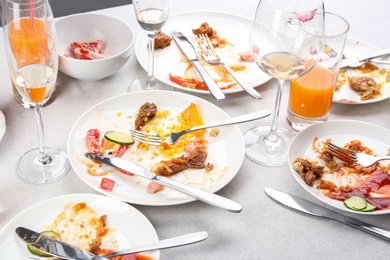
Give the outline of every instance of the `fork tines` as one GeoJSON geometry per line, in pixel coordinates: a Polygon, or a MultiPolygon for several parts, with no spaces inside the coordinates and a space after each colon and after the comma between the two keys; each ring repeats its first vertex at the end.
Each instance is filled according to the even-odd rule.
{"type": "Polygon", "coordinates": [[[164,141],[157,135],[155,134],[148,134],[135,130],[130,130],[130,133],[135,140],[146,144],[156,145],[160,145],[159,144],[164,141]]]}
{"type": "Polygon", "coordinates": [[[352,163],[356,162],[356,154],[343,148],[333,144],[329,142],[327,146],[328,150],[337,158],[343,161],[351,164],[352,163]]]}
{"type": "Polygon", "coordinates": [[[200,47],[203,54],[207,56],[211,55],[209,54],[210,52],[214,55],[217,56],[212,43],[207,35],[208,34],[199,34],[201,35],[197,35],[198,43],[200,47]]]}

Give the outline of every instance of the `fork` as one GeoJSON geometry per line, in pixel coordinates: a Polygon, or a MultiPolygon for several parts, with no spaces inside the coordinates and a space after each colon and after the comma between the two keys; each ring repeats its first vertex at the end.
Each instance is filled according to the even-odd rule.
{"type": "Polygon", "coordinates": [[[170,144],[175,143],[182,135],[198,130],[215,127],[247,122],[259,119],[266,117],[272,113],[268,110],[262,110],[260,111],[235,117],[209,124],[195,127],[176,133],[172,133],[163,140],[161,137],[155,134],[150,134],[135,130],[130,130],[130,134],[132,135],[135,140],[146,144],[155,145],[159,145],[163,142],[170,144]]]}
{"type": "Polygon", "coordinates": [[[230,67],[221,60],[215,51],[215,50],[208,36],[204,34],[197,36],[199,48],[200,48],[203,59],[208,63],[214,65],[222,65],[232,76],[241,87],[250,95],[254,98],[257,99],[261,99],[262,97],[255,89],[241,79],[239,77],[230,67]]]}
{"type": "Polygon", "coordinates": [[[357,163],[363,166],[363,167],[367,167],[373,165],[375,162],[383,160],[390,160],[390,156],[385,156],[377,157],[370,155],[362,153],[356,153],[343,148],[331,143],[328,143],[328,150],[337,158],[345,162],[350,163],[357,163]]]}

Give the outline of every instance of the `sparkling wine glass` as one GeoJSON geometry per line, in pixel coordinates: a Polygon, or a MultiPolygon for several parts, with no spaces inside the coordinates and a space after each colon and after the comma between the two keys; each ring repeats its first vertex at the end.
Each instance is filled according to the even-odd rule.
{"type": "Polygon", "coordinates": [[[148,42],[147,46],[148,50],[148,76],[145,78],[139,78],[132,81],[128,89],[129,92],[143,90],[154,90],[159,89],[168,90],[172,90],[172,87],[167,86],[160,83],[155,80],[154,73],[154,61],[155,37],[157,33],[161,31],[161,29],[165,23],[168,18],[171,4],[171,0],[136,0],[132,2],[134,9],[137,21],[148,37],[148,42]]]}
{"type": "Polygon", "coordinates": [[[246,146],[246,155],[252,160],[260,164],[268,166],[279,166],[286,165],[287,161],[287,154],[288,146],[294,134],[288,130],[278,128],[277,124],[279,113],[284,82],[301,76],[310,71],[318,61],[324,45],[324,13],[323,0],[260,0],[256,12],[250,39],[250,46],[255,62],[265,73],[278,80],[278,85],[275,105],[272,122],[271,126],[263,126],[254,128],[245,133],[244,137],[246,146]]]}
{"type": "Polygon", "coordinates": [[[34,149],[27,152],[21,157],[17,166],[18,172],[21,177],[27,181],[35,183],[46,183],[54,181],[64,176],[69,171],[70,166],[66,152],[59,149],[45,147],[45,142],[41,108],[48,101],[55,90],[58,68],[58,57],[56,49],[54,20],[48,0],[4,0],[3,7],[2,13],[5,24],[3,24],[5,45],[8,63],[10,70],[12,79],[18,91],[26,103],[33,107],[36,115],[38,130],[39,148],[34,149]]]}

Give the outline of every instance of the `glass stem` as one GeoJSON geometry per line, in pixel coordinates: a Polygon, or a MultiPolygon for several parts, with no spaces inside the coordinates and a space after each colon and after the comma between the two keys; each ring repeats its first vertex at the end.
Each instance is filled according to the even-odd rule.
{"type": "Polygon", "coordinates": [[[278,127],[278,121],[280,109],[282,95],[284,83],[285,83],[285,80],[279,79],[278,80],[278,86],[276,99],[273,116],[270,132],[265,136],[265,141],[267,141],[273,143],[277,142],[279,139],[279,137],[277,133],[276,134],[278,127]]]}
{"type": "Polygon", "coordinates": [[[155,34],[148,34],[148,82],[146,88],[149,89],[154,89],[155,85],[154,72],[154,58],[155,40],[155,34]]]}
{"type": "Polygon", "coordinates": [[[52,158],[46,153],[45,140],[43,124],[42,115],[42,105],[36,105],[34,109],[36,115],[37,125],[38,134],[39,146],[39,152],[38,161],[44,165],[45,165],[51,162],[52,160],[52,158]]]}

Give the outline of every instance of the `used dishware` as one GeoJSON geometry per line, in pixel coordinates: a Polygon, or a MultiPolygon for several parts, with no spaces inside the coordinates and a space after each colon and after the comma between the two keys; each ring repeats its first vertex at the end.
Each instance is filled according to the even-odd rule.
{"type": "MultiPolygon", "coordinates": [[[[386,49],[382,50],[367,54],[363,55],[360,55],[356,57],[352,56],[345,56],[342,61],[340,67],[345,67],[349,66],[354,67],[358,67],[362,65],[364,64],[362,63],[369,61],[374,58],[379,58],[377,57],[385,56],[390,54],[390,49],[386,49]]],[[[389,64],[389,62],[387,61],[382,61],[386,64],[389,64]]],[[[380,64],[381,60],[376,61],[380,64]]]]}
{"type": "Polygon", "coordinates": [[[381,228],[358,220],[341,214],[318,205],[311,202],[292,195],[269,188],[265,188],[264,191],[269,197],[285,206],[304,213],[314,216],[330,219],[334,220],[365,232],[367,232],[380,238],[390,241],[390,231],[381,228]]]}
{"type": "Polygon", "coordinates": [[[154,71],[154,67],[155,37],[157,33],[161,31],[161,29],[165,23],[169,16],[170,8],[171,4],[171,0],[150,1],[148,0],[141,0],[132,2],[136,18],[140,26],[148,36],[148,41],[147,45],[148,53],[147,55],[148,59],[148,74],[147,78],[139,78],[132,81],[128,89],[129,92],[133,91],[146,90],[154,90],[158,89],[163,90],[172,90],[172,88],[159,83],[155,80],[154,71]]]}
{"type": "Polygon", "coordinates": [[[328,148],[331,153],[336,157],[343,161],[350,163],[356,163],[360,164],[364,167],[368,167],[379,161],[386,160],[390,160],[390,156],[382,156],[378,157],[362,153],[357,153],[343,148],[336,145],[332,143],[328,143],[328,148]]]}
{"type": "MultiPolygon", "coordinates": [[[[288,152],[289,164],[290,170],[297,182],[310,194],[316,198],[330,206],[350,213],[371,215],[390,214],[390,209],[376,210],[371,212],[353,211],[344,206],[343,201],[335,200],[327,197],[314,186],[309,186],[303,181],[301,177],[294,169],[292,164],[296,158],[306,158],[312,161],[318,161],[318,154],[313,143],[320,144],[330,139],[333,143],[344,144],[353,140],[359,140],[362,144],[371,148],[373,152],[379,156],[385,155],[387,153],[390,141],[390,130],[370,123],[351,120],[333,120],[319,124],[315,124],[298,133],[291,143],[288,152]]],[[[323,175],[323,179],[332,181],[332,174],[323,175]]]]}
{"type": "Polygon", "coordinates": [[[197,70],[203,81],[212,95],[217,101],[225,99],[225,95],[217,84],[209,74],[204,68],[198,59],[196,50],[189,40],[181,33],[177,31],[171,31],[171,34],[175,41],[187,57],[197,70]]]}
{"type": "MultiPolygon", "coordinates": [[[[346,104],[350,105],[369,104],[379,102],[388,99],[390,96],[390,85],[386,79],[386,73],[380,73],[381,69],[382,70],[390,71],[390,65],[380,64],[373,64],[379,68],[375,71],[377,72],[364,73],[358,68],[347,67],[340,69],[339,77],[339,81],[336,86],[336,90],[334,91],[333,100],[334,103],[346,104]],[[347,79],[347,78],[353,76],[357,77],[362,76],[368,76],[373,78],[380,84],[382,84],[381,95],[379,95],[374,98],[362,100],[358,92],[351,88],[347,79]]],[[[379,47],[370,43],[357,39],[348,38],[345,45],[344,52],[345,57],[355,57],[359,55],[363,55],[368,54],[375,52],[380,51],[379,47]]]]}
{"type": "Polygon", "coordinates": [[[1,110],[0,113],[0,141],[1,141],[6,131],[6,120],[3,112],[1,110]]]}
{"type": "MultiPolygon", "coordinates": [[[[236,64],[246,68],[241,74],[242,79],[252,87],[257,87],[269,81],[272,78],[259,69],[255,62],[246,62],[239,59],[238,53],[249,51],[249,37],[250,29],[253,23],[252,19],[230,13],[211,11],[190,11],[171,15],[164,26],[163,30],[166,35],[173,30],[183,33],[189,39],[194,46],[198,43],[192,29],[198,28],[204,22],[206,22],[215,29],[220,37],[225,38],[228,43],[227,48],[218,48],[215,50],[221,59],[230,64],[236,64]]],[[[198,80],[202,80],[194,68],[188,69],[189,62],[184,62],[186,56],[177,45],[171,42],[171,46],[156,50],[155,61],[155,77],[160,81],[177,89],[185,92],[210,95],[210,91],[194,88],[189,88],[170,80],[169,74],[177,76],[187,76],[198,80]]],[[[135,44],[135,53],[138,61],[145,70],[147,69],[147,48],[147,35],[141,33],[135,44]]],[[[240,86],[236,85],[222,90],[224,94],[230,94],[244,91],[240,86]]],[[[212,74],[214,65],[204,64],[210,73],[212,74]]],[[[212,76],[217,77],[218,75],[214,72],[212,76]]],[[[223,88],[225,84],[218,83],[223,88]]]]}
{"type": "Polygon", "coordinates": [[[59,70],[63,73],[71,77],[81,81],[90,82],[101,80],[110,76],[118,72],[128,61],[134,50],[134,35],[132,29],[124,22],[114,17],[106,15],[93,13],[80,13],[59,18],[55,23],[57,34],[57,40],[59,63],[59,70]],[[71,43],[77,42],[82,43],[89,43],[96,42],[102,41],[102,48],[101,52],[108,57],[90,60],[83,60],[72,57],[71,43]]]}
{"type": "MultiPolygon", "coordinates": [[[[68,138],[68,152],[71,165],[78,176],[88,185],[97,191],[111,197],[135,204],[154,206],[176,205],[195,201],[195,199],[174,190],[168,188],[155,194],[146,194],[146,188],[150,181],[141,177],[111,172],[104,176],[115,181],[116,185],[112,191],[106,191],[100,188],[102,177],[88,175],[86,165],[80,161],[80,157],[87,152],[85,144],[85,136],[88,129],[97,128],[102,133],[113,130],[127,133],[134,122],[137,111],[145,102],[154,102],[160,110],[169,110],[171,115],[176,115],[188,107],[191,103],[195,103],[205,124],[231,118],[228,114],[215,105],[201,98],[187,94],[178,92],[155,90],[157,91],[144,91],[134,92],[114,97],[97,104],[81,115],[72,128],[68,138]]],[[[219,134],[215,137],[205,136],[208,143],[208,161],[216,164],[213,170],[205,175],[203,171],[188,169],[185,173],[178,173],[170,177],[173,180],[214,193],[226,186],[237,174],[243,162],[245,155],[242,133],[237,125],[221,127],[219,134]]],[[[128,148],[128,152],[135,151],[137,155],[134,159],[142,166],[148,168],[161,160],[157,157],[153,159],[152,152],[158,147],[153,147],[146,151],[137,148],[138,142],[128,148]]]]}
{"type": "Polygon", "coordinates": [[[205,240],[208,236],[207,232],[198,232],[162,240],[146,245],[135,248],[122,250],[100,256],[98,256],[67,243],[49,237],[42,234],[23,227],[18,227],[15,231],[19,238],[29,245],[39,250],[62,259],[72,259],[95,260],[102,260],[118,256],[131,254],[175,247],[191,244],[205,240]]]}
{"type": "Polygon", "coordinates": [[[162,185],[173,189],[197,199],[204,202],[216,207],[227,210],[231,212],[238,213],[242,211],[242,206],[235,202],[220,196],[216,194],[211,193],[186,185],[174,181],[169,178],[159,175],[155,174],[141,166],[137,164],[127,160],[113,156],[109,155],[103,155],[103,156],[87,153],[85,156],[90,159],[103,163],[122,170],[129,173],[137,175],[155,182],[162,185]]]}
{"type": "Polygon", "coordinates": [[[279,166],[286,165],[287,161],[287,148],[293,135],[290,131],[278,127],[278,119],[284,82],[299,77],[310,71],[317,63],[321,55],[324,43],[323,41],[324,29],[324,12],[322,0],[313,1],[303,0],[280,0],[276,1],[270,0],[262,0],[258,4],[251,33],[250,46],[256,64],[266,73],[278,80],[278,85],[274,112],[271,126],[264,126],[256,127],[248,131],[244,136],[246,147],[246,155],[252,160],[260,164],[268,166],[279,166]],[[298,24],[298,26],[291,26],[291,24],[298,24]]]}
{"type": "Polygon", "coordinates": [[[251,121],[265,117],[272,113],[268,110],[264,110],[256,112],[236,117],[231,118],[213,123],[190,128],[186,130],[176,133],[173,132],[163,140],[159,135],[147,133],[135,130],[130,129],[130,133],[134,138],[136,140],[147,144],[156,145],[160,145],[163,141],[169,144],[174,143],[183,135],[191,132],[203,129],[216,127],[234,124],[242,123],[251,121]]]}
{"type": "Polygon", "coordinates": [[[37,120],[38,130],[39,148],[34,149],[27,152],[21,157],[17,165],[18,173],[24,180],[35,183],[47,183],[57,180],[65,175],[69,171],[70,167],[66,152],[59,149],[46,147],[44,133],[42,118],[42,106],[48,101],[55,90],[57,77],[58,65],[58,59],[56,49],[56,35],[50,6],[47,0],[8,0],[3,2],[3,13],[6,23],[4,28],[5,40],[6,51],[12,79],[17,89],[24,101],[34,108],[37,120]],[[29,48],[24,45],[27,43],[34,43],[35,48],[29,48]],[[21,42],[18,35],[23,35],[23,39],[21,42]],[[12,10],[19,10],[17,13],[12,10]]]}
{"type": "Polygon", "coordinates": [[[290,89],[287,116],[287,120],[294,130],[300,131],[312,124],[327,121],[329,113],[331,108],[334,90],[336,85],[346,39],[350,27],[348,22],[340,16],[332,13],[326,12],[325,17],[325,41],[328,46],[331,46],[331,53],[326,47],[322,53],[320,61],[314,67],[314,68],[304,75],[290,81],[290,89]]]}
{"type": "Polygon", "coordinates": [[[207,62],[214,65],[222,65],[236,81],[244,90],[254,98],[257,99],[261,99],[262,97],[257,91],[248,84],[241,79],[229,66],[220,59],[213,46],[213,45],[206,33],[202,35],[198,36],[198,43],[203,59],[207,62]]]}
{"type": "MultiPolygon", "coordinates": [[[[23,226],[36,231],[44,231],[46,226],[53,222],[68,203],[73,202],[77,203],[84,202],[95,209],[99,215],[108,215],[107,220],[110,226],[115,228],[115,235],[118,241],[118,249],[121,250],[128,248],[134,248],[156,242],[158,242],[158,236],[153,226],[147,218],[138,210],[127,203],[101,195],[84,193],[80,194],[73,194],[56,197],[40,202],[29,207],[18,214],[9,222],[5,226],[0,233],[0,241],[3,241],[0,245],[0,259],[8,259],[10,255],[15,259],[28,259],[31,254],[28,250],[26,244],[15,235],[15,229],[20,226],[23,226]]],[[[160,258],[160,250],[148,252],[143,254],[154,258],[157,260],[160,258]]]]}

